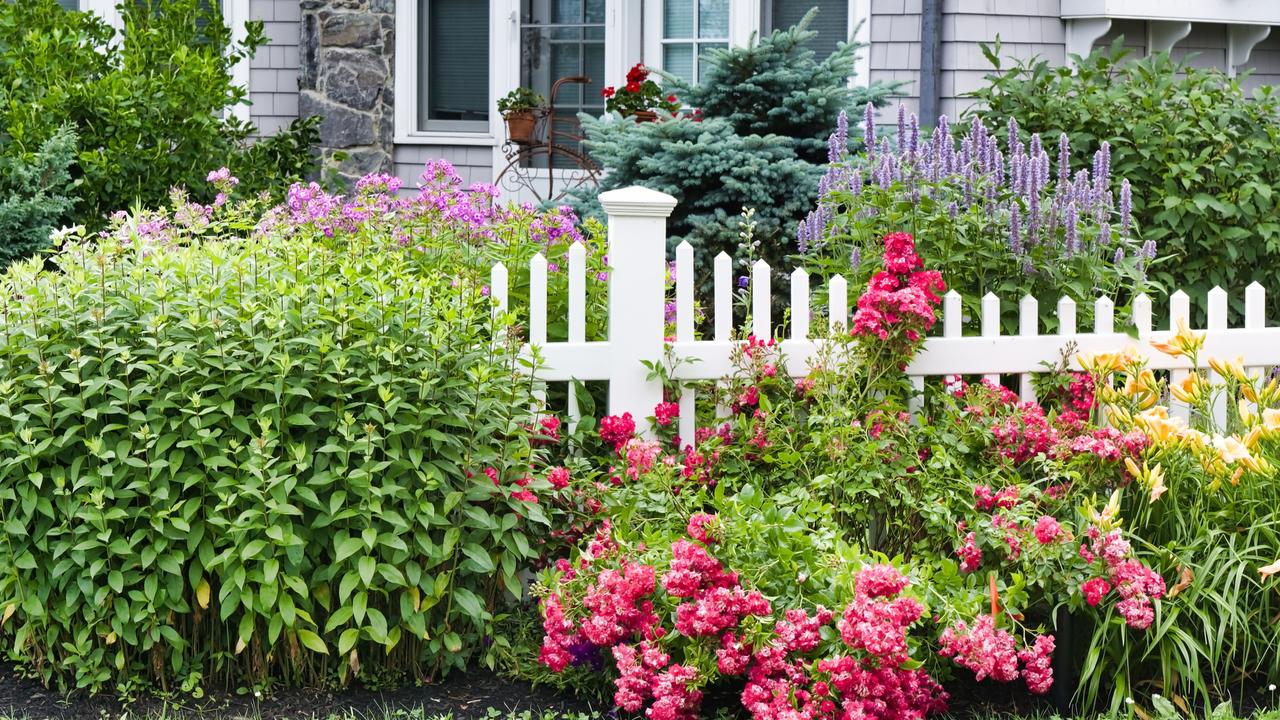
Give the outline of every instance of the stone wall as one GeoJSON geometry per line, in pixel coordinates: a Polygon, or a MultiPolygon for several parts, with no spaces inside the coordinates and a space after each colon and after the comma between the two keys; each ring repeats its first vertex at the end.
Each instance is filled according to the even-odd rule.
{"type": "Polygon", "coordinates": [[[349,180],[371,172],[393,172],[393,113],[394,0],[301,0],[302,15],[300,32],[299,113],[303,117],[318,115],[322,117],[320,128],[320,150],[323,170],[349,180]]]}

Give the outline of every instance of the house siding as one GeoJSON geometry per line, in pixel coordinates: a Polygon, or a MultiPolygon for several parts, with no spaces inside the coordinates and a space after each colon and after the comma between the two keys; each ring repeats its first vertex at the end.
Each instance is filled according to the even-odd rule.
{"type": "Polygon", "coordinates": [[[251,60],[249,77],[250,117],[261,135],[272,135],[298,117],[299,42],[301,9],[300,0],[250,0],[250,20],[263,21],[268,43],[258,49],[257,55],[251,60]]]}
{"type": "Polygon", "coordinates": [[[416,188],[420,181],[419,177],[427,161],[434,159],[444,159],[453,165],[465,184],[480,182],[493,182],[493,147],[484,146],[413,145],[407,144],[396,144],[393,153],[394,172],[402,181],[405,188],[416,188]]]}

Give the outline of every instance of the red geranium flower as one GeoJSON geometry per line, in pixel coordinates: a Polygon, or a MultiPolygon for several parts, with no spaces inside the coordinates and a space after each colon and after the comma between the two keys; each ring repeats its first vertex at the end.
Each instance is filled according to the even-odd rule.
{"type": "Polygon", "coordinates": [[[635,93],[639,92],[641,88],[641,83],[633,81],[626,84],[626,89],[628,92],[635,93]]]}
{"type": "Polygon", "coordinates": [[[610,98],[614,96],[615,92],[615,88],[611,86],[602,89],[600,93],[602,97],[606,98],[610,98]]]}

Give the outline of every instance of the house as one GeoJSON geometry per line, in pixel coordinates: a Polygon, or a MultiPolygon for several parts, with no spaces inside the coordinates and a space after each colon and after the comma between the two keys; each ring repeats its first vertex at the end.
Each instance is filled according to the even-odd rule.
{"type": "MultiPolygon", "coordinates": [[[[1194,63],[1235,73],[1251,69],[1250,84],[1280,83],[1280,0],[222,0],[228,21],[262,20],[272,41],[238,75],[249,87],[252,107],[240,108],[267,135],[299,116],[320,114],[324,163],[351,177],[377,170],[394,172],[412,184],[426,159],[442,157],[452,162],[469,181],[491,182],[508,162],[496,99],[522,84],[546,94],[557,77],[589,75],[590,84],[566,86],[556,102],[562,112],[602,112],[601,87],[620,84],[629,66],[639,61],[692,79],[699,73],[698,56],[704,48],[746,43],[753,34],[791,25],[813,6],[819,7],[817,49],[822,52],[850,35],[870,45],[860,58],[854,82],[905,80],[903,102],[926,118],[941,112],[954,117],[965,107],[964,94],[980,86],[989,68],[979,44],[1001,38],[1004,54],[1025,58],[1040,55],[1057,64],[1122,35],[1138,53],[1169,50],[1176,58],[1195,53],[1194,63]]],[[[60,0],[63,4],[110,14],[114,0],[60,0]]]]}

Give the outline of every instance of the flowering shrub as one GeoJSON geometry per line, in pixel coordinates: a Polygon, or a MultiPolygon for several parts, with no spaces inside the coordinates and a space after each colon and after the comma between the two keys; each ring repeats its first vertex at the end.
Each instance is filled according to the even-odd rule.
{"type": "Polygon", "coordinates": [[[675,113],[681,107],[675,95],[664,91],[656,82],[649,78],[650,72],[642,63],[638,63],[629,70],[626,77],[627,83],[619,89],[609,85],[601,90],[601,96],[605,99],[606,111],[616,112],[626,117],[634,115],[639,112],[662,110],[668,113],[675,113]]]}
{"type": "Polygon", "coordinates": [[[1151,633],[1162,604],[1186,589],[1166,586],[1167,562],[1149,553],[1122,523],[1120,503],[1133,471],[1154,445],[1143,430],[1102,427],[1095,421],[1107,387],[1090,373],[1072,374],[1048,405],[1026,402],[997,384],[954,381],[926,392],[915,420],[906,411],[915,391],[901,374],[935,319],[944,280],[927,266],[908,233],[885,236],[879,266],[845,329],[829,339],[806,377],[793,380],[780,342],[749,336],[733,351],[734,372],[711,391],[725,415],[701,414],[695,438],[675,437],[679,406],[667,399],[654,408],[655,439],[637,437],[634,417],[605,417],[599,427],[607,492],[600,498],[610,522],[539,580],[541,642],[534,677],[575,685],[607,679],[616,706],[652,718],[691,718],[709,688],[731,689],[755,718],[921,717],[945,709],[943,683],[959,676],[986,682],[1019,682],[1029,693],[1044,694],[1055,685],[1056,611],[1060,606],[1110,629],[1113,615],[1131,644],[1151,633]]]}
{"type": "MultiPolygon", "coordinates": [[[[874,272],[874,249],[883,235],[904,230],[927,240],[918,250],[927,264],[941,272],[976,314],[981,297],[990,291],[1003,298],[1074,296],[1088,299],[1103,295],[1124,299],[1144,287],[1146,270],[1155,256],[1155,244],[1138,242],[1131,215],[1131,188],[1126,180],[1115,187],[1110,170],[1110,146],[1105,142],[1095,151],[1091,168],[1072,169],[1068,136],[1059,137],[1055,161],[1038,133],[1026,138],[1011,118],[1003,142],[976,115],[958,140],[944,115],[927,138],[921,135],[918,119],[899,106],[896,136],[892,140],[879,134],[872,111],[867,108],[861,140],[864,151],[851,157],[849,120],[843,114],[830,138],[827,171],[818,184],[818,205],[797,228],[797,247],[807,263],[830,275],[839,273],[862,282],[874,272]]],[[[1057,319],[1045,308],[1041,321],[1052,330],[1057,319]]],[[[1008,319],[1005,326],[1016,333],[1016,319],[1008,319]]]]}

